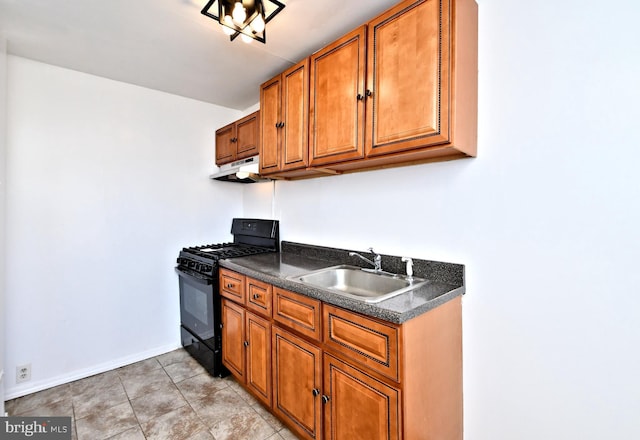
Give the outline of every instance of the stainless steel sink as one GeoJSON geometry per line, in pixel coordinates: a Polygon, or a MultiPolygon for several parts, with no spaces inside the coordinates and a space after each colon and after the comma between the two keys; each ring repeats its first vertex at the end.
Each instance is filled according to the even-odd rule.
{"type": "Polygon", "coordinates": [[[290,277],[291,280],[297,281],[330,291],[343,296],[370,303],[379,302],[418,287],[425,283],[425,279],[413,277],[413,281],[409,281],[403,276],[377,272],[366,271],[359,267],[344,265],[340,265],[319,270],[298,276],[290,277]]]}

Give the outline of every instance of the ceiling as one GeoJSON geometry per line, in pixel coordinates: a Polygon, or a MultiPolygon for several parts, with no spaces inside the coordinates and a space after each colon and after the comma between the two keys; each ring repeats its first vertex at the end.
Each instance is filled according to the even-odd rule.
{"type": "Polygon", "coordinates": [[[54,65],[241,110],[246,109],[259,101],[259,84],[387,9],[399,0],[285,0],[286,7],[267,26],[267,43],[230,41],[217,22],[199,13],[207,0],[0,0],[0,33],[6,34],[8,53],[54,65]]]}

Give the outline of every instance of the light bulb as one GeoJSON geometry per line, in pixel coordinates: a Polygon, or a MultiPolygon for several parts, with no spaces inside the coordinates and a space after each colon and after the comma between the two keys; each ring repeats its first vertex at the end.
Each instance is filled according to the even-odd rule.
{"type": "Polygon", "coordinates": [[[242,26],[247,17],[245,8],[243,6],[241,1],[239,1],[235,3],[232,13],[232,16],[233,20],[238,26],[242,26]]]}
{"type": "Polygon", "coordinates": [[[240,35],[243,42],[248,44],[252,42],[253,40],[252,38],[245,34],[241,33],[241,35],[240,35]]]}
{"type": "Polygon", "coordinates": [[[230,36],[231,35],[235,32],[233,28],[234,26],[231,16],[227,15],[226,15],[223,20],[223,24],[224,23],[222,27],[225,34],[230,36]]]}
{"type": "Polygon", "coordinates": [[[261,33],[264,31],[265,27],[265,23],[261,15],[259,15],[251,22],[250,26],[254,33],[261,33]]]}
{"type": "Polygon", "coordinates": [[[236,172],[236,177],[239,179],[245,179],[249,177],[250,173],[245,171],[240,171],[236,172]]]}

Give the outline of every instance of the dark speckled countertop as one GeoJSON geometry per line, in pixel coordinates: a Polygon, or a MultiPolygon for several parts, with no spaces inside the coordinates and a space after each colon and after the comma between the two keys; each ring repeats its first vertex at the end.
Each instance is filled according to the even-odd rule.
{"type": "MultiPolygon", "coordinates": [[[[427,279],[426,284],[392,298],[376,303],[368,303],[347,298],[332,292],[289,279],[312,271],[341,264],[346,264],[363,267],[367,264],[356,257],[348,257],[349,250],[337,249],[283,241],[281,245],[281,252],[229,259],[220,261],[220,266],[285,289],[305,295],[350,310],[398,324],[409,320],[465,293],[464,276],[464,265],[414,259],[414,276],[427,279]]],[[[382,255],[382,268],[387,272],[405,274],[405,263],[401,262],[401,257],[382,255]]],[[[366,257],[370,257],[366,251],[357,251],[366,257]]]]}

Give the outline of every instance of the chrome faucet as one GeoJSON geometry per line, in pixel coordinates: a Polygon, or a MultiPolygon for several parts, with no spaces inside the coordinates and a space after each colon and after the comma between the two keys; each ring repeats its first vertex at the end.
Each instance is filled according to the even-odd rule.
{"type": "Polygon", "coordinates": [[[349,252],[349,256],[356,256],[374,266],[374,271],[377,272],[382,272],[381,263],[381,261],[382,257],[374,251],[372,247],[371,247],[367,250],[370,252],[374,255],[373,261],[366,258],[356,252],[349,252]]]}

